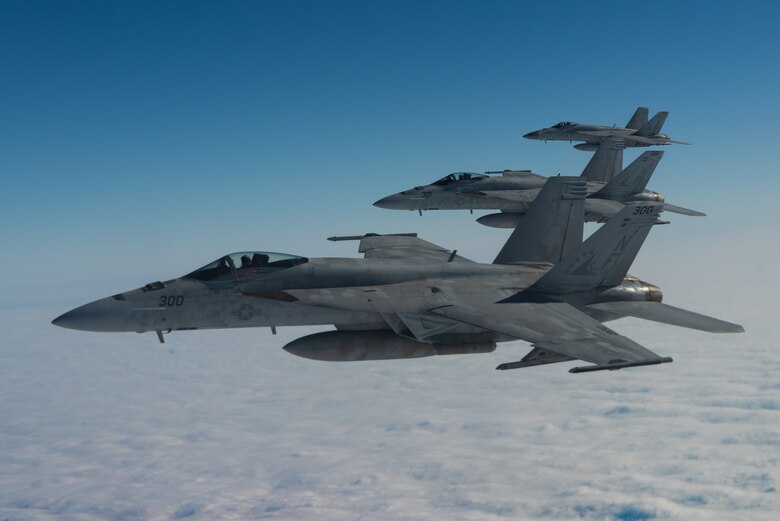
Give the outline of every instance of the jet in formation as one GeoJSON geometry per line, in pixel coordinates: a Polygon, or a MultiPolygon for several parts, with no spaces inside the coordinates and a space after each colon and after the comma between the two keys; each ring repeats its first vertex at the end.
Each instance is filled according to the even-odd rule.
{"type": "MultiPolygon", "coordinates": [[[[434,210],[500,210],[476,219],[480,224],[500,228],[513,228],[518,225],[548,179],[529,170],[503,170],[482,174],[467,172],[457,172],[446,176],[428,185],[415,187],[386,197],[375,202],[375,206],[387,209],[421,211],[434,210]]],[[[700,212],[666,203],[663,195],[647,189],[646,186],[663,155],[662,151],[646,151],[622,171],[623,150],[619,143],[609,140],[601,144],[579,177],[586,181],[585,221],[604,222],[615,215],[627,205],[645,202],[662,202],[665,211],[691,216],[705,216],[700,212]]]]}
{"type": "Polygon", "coordinates": [[[564,176],[547,179],[522,220],[491,264],[478,263],[410,234],[334,237],[330,240],[358,240],[363,258],[310,258],[269,252],[247,252],[227,255],[182,277],[110,296],[71,310],[52,321],[56,325],[78,330],[113,332],[155,332],[161,342],[172,331],[219,328],[292,326],[333,324],[336,330],[300,337],[283,347],[290,353],[310,359],[330,361],[377,360],[492,352],[498,343],[524,339],[533,349],[519,361],[504,363],[496,368],[504,370],[577,360],[589,363],[569,369],[574,373],[659,364],[673,361],[606,327],[605,322],[628,316],[715,333],[743,331],[742,326],[664,304],[660,288],[628,274],[629,268],[665,205],[656,201],[629,202],[583,243],[587,179],[564,176]]]}
{"type": "Polygon", "coordinates": [[[648,109],[644,107],[639,107],[624,128],[611,126],[584,124],[567,121],[560,122],[550,127],[527,133],[523,137],[536,140],[584,141],[574,147],[578,149],[589,151],[596,150],[603,141],[608,139],[621,141],[625,147],[643,147],[672,144],[691,144],[685,142],[672,140],[669,136],[660,132],[669,112],[659,112],[648,121],[648,109]]]}

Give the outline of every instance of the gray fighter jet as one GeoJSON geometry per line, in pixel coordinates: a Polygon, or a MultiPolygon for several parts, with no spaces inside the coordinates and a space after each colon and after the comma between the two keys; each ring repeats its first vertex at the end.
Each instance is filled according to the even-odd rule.
{"type": "Polygon", "coordinates": [[[113,295],[71,310],[52,321],[57,326],[90,331],[156,332],[162,342],[164,331],[256,326],[263,327],[333,324],[337,330],[308,335],[283,346],[291,354],[318,360],[339,361],[391,359],[494,351],[496,343],[523,339],[534,347],[521,361],[499,365],[498,369],[511,369],[580,359],[594,364],[570,369],[573,373],[672,362],[603,325],[605,321],[631,316],[712,332],[739,332],[741,326],[663,304],[660,288],[626,274],[663,206],[653,202],[628,206],[582,243],[586,181],[577,177],[558,177],[548,180],[520,227],[516,228],[492,264],[475,263],[441,247],[409,235],[372,235],[330,238],[334,240],[358,240],[363,258],[308,258],[267,252],[229,254],[180,278],[113,295]]]}
{"type": "MultiPolygon", "coordinates": [[[[374,205],[386,209],[422,211],[429,210],[500,210],[501,213],[488,214],[476,219],[482,225],[501,228],[513,228],[517,226],[545,183],[546,178],[527,170],[506,170],[499,172],[488,172],[481,174],[466,172],[456,172],[425,186],[419,186],[378,200],[374,205]]],[[[612,141],[607,141],[601,145],[580,176],[586,181],[585,219],[589,221],[604,222],[616,214],[627,204],[650,201],[665,202],[664,196],[645,188],[663,154],[659,151],[646,151],[621,172],[622,158],[622,148],[612,141]]],[[[666,211],[692,216],[704,216],[701,212],[669,204],[663,204],[666,211]]]]}
{"type": "Polygon", "coordinates": [[[658,112],[651,120],[647,120],[648,111],[647,107],[639,107],[627,124],[625,128],[596,125],[582,124],[568,121],[564,121],[550,127],[528,133],[523,136],[528,139],[543,140],[584,141],[584,143],[575,145],[575,148],[588,151],[597,149],[600,143],[606,139],[622,140],[625,147],[642,147],[673,144],[691,144],[685,142],[672,140],[669,136],[660,132],[669,112],[658,112]]]}

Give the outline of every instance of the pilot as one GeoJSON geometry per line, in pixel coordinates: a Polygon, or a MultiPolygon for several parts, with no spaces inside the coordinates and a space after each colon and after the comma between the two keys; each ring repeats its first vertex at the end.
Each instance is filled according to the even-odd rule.
{"type": "Polygon", "coordinates": [[[265,254],[259,253],[255,253],[252,258],[251,265],[254,267],[262,267],[267,264],[269,260],[269,256],[265,254]]]}
{"type": "Polygon", "coordinates": [[[219,276],[231,273],[231,268],[228,262],[228,257],[224,257],[219,260],[218,265],[216,269],[216,275],[219,276]]]}
{"type": "Polygon", "coordinates": [[[253,277],[256,273],[252,265],[251,258],[247,255],[242,255],[240,259],[241,261],[241,265],[236,271],[237,277],[242,278],[253,277]]]}

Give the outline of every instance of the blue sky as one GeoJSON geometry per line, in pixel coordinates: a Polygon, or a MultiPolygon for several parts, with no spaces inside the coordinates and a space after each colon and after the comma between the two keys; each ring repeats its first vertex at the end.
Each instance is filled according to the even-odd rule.
{"type": "Polygon", "coordinates": [[[144,519],[500,520],[776,519],[780,510],[778,350],[778,188],[780,8],[768,2],[104,2],[0,1],[0,370],[0,517],[27,519],[144,519]],[[668,216],[672,224],[654,229],[630,272],[663,287],[665,302],[745,325],[746,334],[714,335],[629,318],[615,322],[615,330],[676,361],[659,367],[571,376],[560,363],[521,371],[493,371],[497,364],[520,359],[530,348],[525,342],[504,343],[492,354],[332,365],[289,356],[281,346],[320,327],[177,332],[161,346],[154,335],[85,333],[53,327],[49,320],[81,303],[188,272],[226,253],[258,248],[313,256],[357,256],[356,244],[325,241],[332,234],[412,231],[476,260],[491,261],[509,232],[481,227],[468,212],[392,212],[370,206],[378,198],[456,171],[530,168],[541,174],[579,174],[590,156],[568,145],[524,140],[522,134],[563,120],[622,125],[639,105],[670,112],[664,131],[694,145],[669,147],[649,186],[673,203],[705,211],[707,218],[668,216]]]}
{"type": "Polygon", "coordinates": [[[370,203],[383,196],[457,170],[531,168],[542,174],[579,174],[589,156],[562,143],[545,144],[521,139],[523,133],[562,120],[623,125],[638,104],[671,113],[664,130],[675,138],[693,142],[693,147],[670,147],[650,186],[672,202],[706,211],[711,217],[679,226],[706,235],[739,234],[778,218],[776,160],[780,42],[774,31],[780,9],[768,3],[684,2],[637,3],[403,2],[18,2],[0,5],[0,89],[3,189],[0,199],[0,239],[9,253],[0,260],[0,285],[6,304],[35,295],[46,300],[52,293],[94,297],[93,283],[110,291],[184,273],[230,250],[264,249],[310,255],[354,255],[352,247],[324,242],[324,237],[342,233],[418,231],[428,239],[489,261],[507,234],[476,225],[469,215],[446,213],[417,216],[375,209],[370,203]]]}

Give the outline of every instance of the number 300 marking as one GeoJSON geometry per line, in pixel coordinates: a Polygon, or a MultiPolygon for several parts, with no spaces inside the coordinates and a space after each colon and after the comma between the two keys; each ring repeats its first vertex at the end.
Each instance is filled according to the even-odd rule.
{"type": "Polygon", "coordinates": [[[637,215],[650,214],[653,212],[654,208],[653,206],[638,206],[633,213],[633,215],[637,215]]]}
{"type": "Polygon", "coordinates": [[[171,296],[160,296],[159,307],[165,307],[182,306],[184,298],[182,295],[176,296],[171,295],[171,296]]]}

